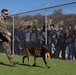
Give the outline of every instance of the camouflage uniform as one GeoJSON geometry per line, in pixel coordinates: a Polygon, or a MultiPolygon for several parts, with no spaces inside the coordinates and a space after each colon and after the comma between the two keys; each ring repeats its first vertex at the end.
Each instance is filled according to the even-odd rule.
{"type": "Polygon", "coordinates": [[[2,19],[2,17],[0,17],[0,36],[1,34],[0,38],[2,42],[2,45],[6,52],[6,54],[9,60],[12,59],[11,53],[11,49],[9,45],[9,40],[5,37],[7,36],[7,32],[8,30],[7,29],[6,20],[2,19]]]}

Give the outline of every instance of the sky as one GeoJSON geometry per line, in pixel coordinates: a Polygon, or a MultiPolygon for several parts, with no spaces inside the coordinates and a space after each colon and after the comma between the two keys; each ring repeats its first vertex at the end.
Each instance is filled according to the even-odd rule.
{"type": "MultiPolygon", "coordinates": [[[[68,3],[68,2],[76,2],[76,0],[0,0],[0,12],[2,9],[5,8],[9,10],[9,14],[22,13],[22,12],[25,12],[30,10],[40,9],[40,8],[43,8],[48,6],[54,6],[54,5],[63,4],[63,3],[68,3]]],[[[70,7],[72,9],[75,10],[73,11],[74,12],[76,13],[76,4],[74,4],[74,6],[72,6],[72,8],[70,7]]],[[[68,10],[66,10],[66,13],[68,13],[70,10],[68,6],[68,10]],[[68,10],[69,10],[69,11],[68,10]]],[[[67,8],[65,7],[65,9],[67,8]]]]}

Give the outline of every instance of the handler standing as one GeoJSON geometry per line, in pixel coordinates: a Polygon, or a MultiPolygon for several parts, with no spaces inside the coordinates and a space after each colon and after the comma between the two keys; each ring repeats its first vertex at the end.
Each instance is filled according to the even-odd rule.
{"type": "Polygon", "coordinates": [[[8,33],[7,26],[6,22],[7,23],[6,21],[8,13],[8,10],[6,9],[2,9],[1,11],[0,24],[0,40],[2,41],[2,45],[6,52],[6,55],[8,58],[11,66],[13,66],[17,64],[18,64],[18,62],[13,60],[13,58],[11,54],[11,49],[9,44],[10,40],[10,38],[9,38],[11,34],[9,31],[8,33]]]}

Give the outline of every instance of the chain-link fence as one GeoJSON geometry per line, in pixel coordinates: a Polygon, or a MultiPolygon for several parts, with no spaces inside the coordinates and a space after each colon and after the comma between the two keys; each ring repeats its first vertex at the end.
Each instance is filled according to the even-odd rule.
{"type": "MultiPolygon", "coordinates": [[[[35,45],[39,46],[43,44],[49,45],[49,32],[47,31],[50,31],[50,25],[53,24],[54,24],[57,31],[59,30],[58,27],[62,25],[64,25],[64,26],[67,31],[68,26],[71,25],[76,25],[76,2],[72,2],[72,3],[63,4],[49,7],[48,5],[48,7],[39,9],[25,12],[16,14],[14,14],[8,17],[8,28],[11,32],[12,36],[11,37],[11,50],[13,55],[15,54],[19,55],[23,55],[23,51],[22,50],[26,44],[31,44],[35,46],[35,45]]],[[[0,53],[4,53],[4,50],[3,52],[1,48],[0,51],[1,49],[0,53]]]]}

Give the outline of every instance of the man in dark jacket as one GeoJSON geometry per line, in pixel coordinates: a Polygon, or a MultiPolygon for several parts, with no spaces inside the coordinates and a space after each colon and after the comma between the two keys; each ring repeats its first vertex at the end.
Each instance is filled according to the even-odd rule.
{"type": "Polygon", "coordinates": [[[66,42],[66,32],[64,26],[60,26],[60,30],[59,34],[58,39],[59,50],[63,52],[62,53],[61,55],[63,60],[65,60],[65,54],[66,42]]]}

